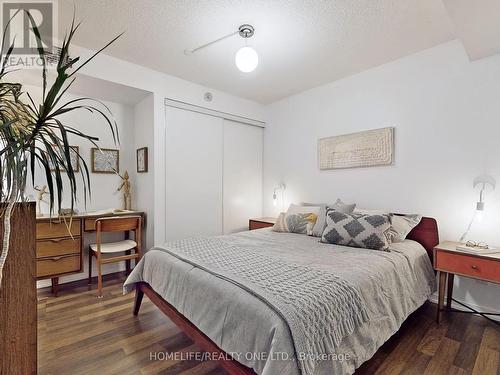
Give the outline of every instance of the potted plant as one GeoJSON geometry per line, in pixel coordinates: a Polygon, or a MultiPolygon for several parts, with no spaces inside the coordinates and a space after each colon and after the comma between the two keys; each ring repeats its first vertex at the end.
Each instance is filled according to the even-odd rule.
{"type": "Polygon", "coordinates": [[[8,62],[14,46],[6,46],[4,31],[0,49],[0,244],[0,350],[2,358],[0,362],[0,373],[36,373],[36,305],[35,274],[35,216],[33,204],[27,204],[26,186],[33,185],[37,173],[43,172],[50,197],[49,202],[50,214],[60,214],[63,191],[68,191],[72,212],[77,198],[77,179],[80,174],[83,181],[83,194],[85,202],[90,195],[90,176],[86,162],[79,153],[70,147],[69,137],[85,139],[98,148],[97,138],[73,127],[60,117],[65,114],[78,111],[89,111],[105,119],[115,142],[118,142],[117,126],[109,109],[101,102],[88,98],[81,98],[65,101],[65,94],[77,78],[76,74],[98,54],[116,40],[119,35],[86,60],[81,61],[80,57],[70,58],[69,51],[73,37],[79,26],[73,21],[56,57],[55,75],[49,72],[47,64],[49,58],[55,56],[43,46],[41,36],[32,16],[26,13],[37,41],[37,52],[41,62],[42,94],[38,105],[30,94],[24,92],[21,83],[10,82],[8,62]],[[81,166],[80,173],[74,171],[71,153],[78,158],[81,166]],[[4,280],[4,267],[8,259],[6,276],[4,280]],[[9,249],[13,253],[9,258],[9,249]],[[11,232],[14,227],[13,237],[11,232]]]}
{"type": "Polygon", "coordinates": [[[2,284],[3,269],[9,252],[10,226],[12,211],[17,203],[27,201],[26,187],[30,180],[33,185],[38,166],[44,173],[49,194],[50,213],[60,213],[63,191],[69,190],[71,210],[72,212],[77,196],[77,181],[78,175],[71,162],[71,153],[75,153],[82,167],[80,172],[83,183],[83,194],[85,201],[90,195],[90,176],[86,162],[79,153],[70,147],[69,135],[87,140],[97,147],[98,138],[77,129],[60,119],[61,115],[77,111],[89,111],[105,119],[116,144],[118,140],[117,126],[110,111],[102,102],[88,98],[79,98],[64,102],[64,95],[77,78],[76,74],[98,54],[115,41],[119,35],[86,60],[81,61],[80,57],[70,58],[69,51],[73,37],[79,26],[73,21],[57,55],[56,75],[52,82],[48,83],[48,73],[47,58],[51,53],[43,45],[40,33],[32,16],[27,12],[37,43],[37,50],[41,63],[42,95],[39,106],[35,104],[34,98],[28,93],[24,93],[21,84],[8,81],[9,68],[7,64],[14,46],[5,47],[5,31],[2,40],[1,48],[0,87],[0,200],[4,203],[1,209],[3,224],[3,234],[1,243],[0,266],[0,289],[2,284]]]}

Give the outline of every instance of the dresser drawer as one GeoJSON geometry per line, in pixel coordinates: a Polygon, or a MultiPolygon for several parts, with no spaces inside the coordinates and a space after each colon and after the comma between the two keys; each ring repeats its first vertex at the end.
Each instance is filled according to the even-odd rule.
{"type": "Polygon", "coordinates": [[[66,256],[56,257],[41,259],[37,260],[37,278],[45,277],[67,273],[73,272],[77,272],[81,270],[81,262],[80,255],[72,255],[70,256],[66,256]]]}
{"type": "Polygon", "coordinates": [[[91,219],[85,219],[84,222],[84,231],[95,231],[96,225],[96,220],[98,219],[93,218],[91,219]]]}
{"type": "Polygon", "coordinates": [[[500,261],[492,261],[492,260],[464,254],[460,254],[443,251],[436,251],[435,267],[436,269],[460,275],[468,276],[485,280],[496,282],[500,282],[500,261]]]}
{"type": "Polygon", "coordinates": [[[80,254],[80,248],[81,238],[54,238],[52,239],[38,240],[36,243],[36,254],[37,258],[41,258],[57,256],[72,254],[80,254]]]}
{"type": "Polygon", "coordinates": [[[36,238],[41,239],[61,237],[80,236],[80,219],[75,219],[71,221],[71,226],[69,225],[71,220],[67,219],[66,222],[55,219],[56,220],[50,221],[41,221],[36,224],[36,238]]]}

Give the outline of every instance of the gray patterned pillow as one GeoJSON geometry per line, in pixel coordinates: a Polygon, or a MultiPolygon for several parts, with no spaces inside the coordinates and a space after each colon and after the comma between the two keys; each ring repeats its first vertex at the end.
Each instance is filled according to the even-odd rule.
{"type": "Polygon", "coordinates": [[[352,213],[357,205],[355,204],[345,204],[341,199],[337,199],[335,203],[331,204],[327,204],[323,203],[319,204],[308,203],[304,202],[300,204],[303,206],[319,206],[320,208],[318,215],[318,218],[311,234],[316,237],[321,237],[324,229],[326,225],[326,219],[325,221],[326,212],[328,208],[334,209],[340,212],[347,213],[352,213]]]}
{"type": "Polygon", "coordinates": [[[312,230],[316,222],[317,216],[313,213],[305,213],[289,214],[281,213],[273,227],[273,231],[280,232],[286,232],[303,234],[312,235],[312,230]]]}
{"type": "Polygon", "coordinates": [[[342,213],[333,209],[328,209],[326,215],[326,225],[321,238],[321,242],[333,244],[378,250],[389,251],[388,233],[391,225],[389,215],[381,214],[367,215],[369,214],[342,213]]]}

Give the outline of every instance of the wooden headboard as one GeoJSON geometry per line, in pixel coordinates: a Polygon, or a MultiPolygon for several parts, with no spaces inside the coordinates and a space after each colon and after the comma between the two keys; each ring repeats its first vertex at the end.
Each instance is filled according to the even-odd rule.
{"type": "Polygon", "coordinates": [[[412,231],[408,234],[407,239],[413,240],[420,243],[426,250],[432,262],[433,260],[433,249],[439,242],[439,238],[437,222],[434,218],[423,217],[418,225],[412,229],[412,231]]]}

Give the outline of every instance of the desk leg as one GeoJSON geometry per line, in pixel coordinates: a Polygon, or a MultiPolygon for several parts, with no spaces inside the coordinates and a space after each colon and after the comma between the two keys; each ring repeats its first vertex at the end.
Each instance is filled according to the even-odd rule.
{"type": "Polygon", "coordinates": [[[437,322],[439,324],[441,320],[441,314],[443,309],[444,303],[444,299],[445,289],[446,285],[447,273],[442,271],[439,271],[439,288],[438,301],[437,322]]]}
{"type": "Polygon", "coordinates": [[[52,288],[52,292],[55,297],[59,296],[58,295],[58,287],[59,277],[55,277],[51,279],[52,288]]]}
{"type": "Polygon", "coordinates": [[[448,311],[451,310],[452,300],[453,289],[454,279],[454,274],[450,273],[448,273],[447,290],[447,309],[448,311]]]}

